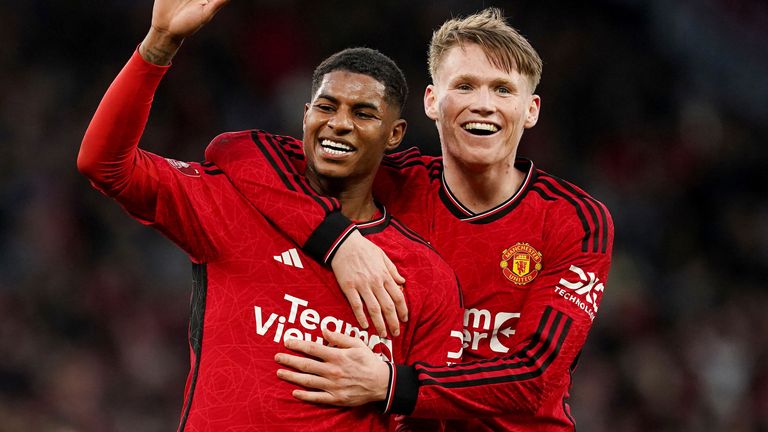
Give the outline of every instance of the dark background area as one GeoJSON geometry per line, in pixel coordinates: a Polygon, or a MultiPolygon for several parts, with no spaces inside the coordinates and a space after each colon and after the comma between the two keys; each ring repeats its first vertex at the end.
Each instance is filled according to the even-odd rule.
{"type": "MultiPolygon", "coordinates": [[[[313,66],[326,56],[348,46],[372,46],[393,57],[407,74],[411,91],[406,117],[410,123],[404,146],[418,146],[432,155],[440,150],[436,130],[423,113],[421,98],[427,81],[426,50],[431,31],[448,18],[498,4],[544,58],[539,125],[524,135],[519,154],[533,158],[540,168],[577,183],[609,206],[617,226],[613,265],[600,311],[574,377],[571,405],[580,431],[768,431],[768,106],[768,5],[762,0],[697,0],[687,2],[608,0],[568,6],[560,2],[428,1],[233,1],[206,27],[184,44],[160,90],[141,146],[174,159],[200,160],[207,142],[221,131],[257,128],[299,137],[303,103],[309,99],[309,79],[313,66]]],[[[75,169],[79,143],[100,97],[148,30],[152,5],[150,0],[52,1],[0,2],[0,397],[0,431],[170,431],[177,425],[188,364],[186,330],[191,281],[190,264],[183,253],[155,232],[133,221],[113,202],[96,192],[75,169]]]]}

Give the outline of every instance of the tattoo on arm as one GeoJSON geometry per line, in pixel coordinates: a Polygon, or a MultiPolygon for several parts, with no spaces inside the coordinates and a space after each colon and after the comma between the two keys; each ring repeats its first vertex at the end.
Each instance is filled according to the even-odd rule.
{"type": "Polygon", "coordinates": [[[168,65],[177,52],[183,42],[183,38],[176,38],[151,28],[147,35],[140,45],[139,51],[144,60],[153,64],[164,66],[168,65]]]}
{"type": "Polygon", "coordinates": [[[175,50],[167,50],[156,47],[150,47],[148,48],[144,48],[141,53],[143,58],[148,62],[158,65],[168,65],[175,54],[175,50]]]}

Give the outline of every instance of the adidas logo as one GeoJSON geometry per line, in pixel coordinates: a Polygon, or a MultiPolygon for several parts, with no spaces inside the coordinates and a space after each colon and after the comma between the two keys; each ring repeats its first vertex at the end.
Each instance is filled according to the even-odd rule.
{"type": "Polygon", "coordinates": [[[289,266],[293,266],[299,268],[303,268],[303,265],[297,252],[296,248],[292,248],[279,255],[273,256],[274,260],[289,266]]]}

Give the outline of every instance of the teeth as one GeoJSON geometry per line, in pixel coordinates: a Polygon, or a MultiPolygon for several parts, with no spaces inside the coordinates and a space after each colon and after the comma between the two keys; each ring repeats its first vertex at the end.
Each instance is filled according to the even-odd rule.
{"type": "Polygon", "coordinates": [[[325,152],[334,155],[341,155],[350,152],[354,151],[354,148],[348,145],[336,142],[327,139],[323,139],[320,143],[325,152]]]}
{"type": "Polygon", "coordinates": [[[464,125],[464,130],[482,130],[492,132],[497,132],[498,128],[496,125],[488,123],[471,122],[464,125]]]}
{"type": "Polygon", "coordinates": [[[340,155],[345,154],[348,152],[332,149],[333,148],[323,147],[324,152],[329,154],[336,155],[340,155]]]}

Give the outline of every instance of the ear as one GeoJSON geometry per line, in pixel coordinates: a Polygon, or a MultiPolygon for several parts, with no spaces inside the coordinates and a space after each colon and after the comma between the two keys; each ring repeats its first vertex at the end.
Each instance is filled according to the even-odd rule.
{"type": "Polygon", "coordinates": [[[306,120],[308,112],[310,107],[310,103],[305,103],[304,105],[304,109],[302,125],[302,131],[305,131],[306,124],[306,120]]]}
{"type": "Polygon", "coordinates": [[[530,128],[536,125],[539,115],[540,111],[541,99],[539,95],[533,94],[529,103],[527,116],[524,125],[525,128],[530,128]]]}
{"type": "Polygon", "coordinates": [[[403,139],[406,132],[407,126],[406,120],[402,119],[397,119],[393,124],[393,126],[384,151],[389,151],[393,150],[399,146],[403,139]]]}
{"type": "Polygon", "coordinates": [[[432,83],[426,87],[424,98],[424,106],[425,112],[428,117],[433,120],[437,120],[437,114],[438,110],[437,103],[437,96],[435,87],[432,83]]]}

